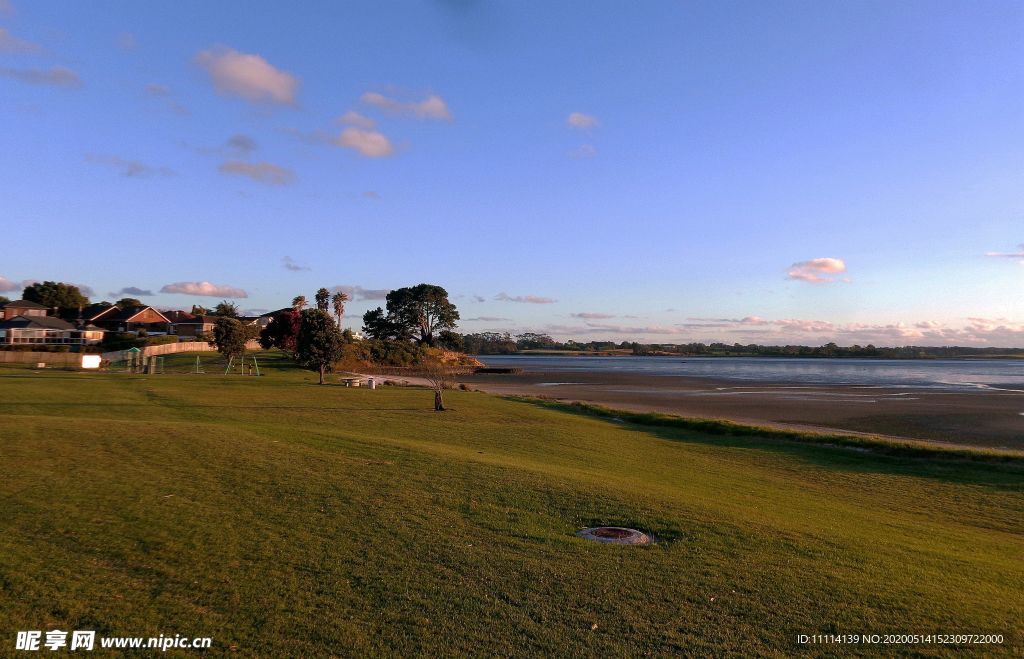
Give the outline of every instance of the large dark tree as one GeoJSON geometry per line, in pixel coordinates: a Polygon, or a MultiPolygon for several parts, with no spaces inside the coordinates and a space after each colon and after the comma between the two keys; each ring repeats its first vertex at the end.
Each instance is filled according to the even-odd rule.
{"type": "Polygon", "coordinates": [[[293,355],[295,355],[296,341],[301,323],[301,314],[293,310],[287,310],[275,314],[268,325],[260,332],[259,341],[261,346],[265,349],[277,348],[293,355]]]}
{"type": "Polygon", "coordinates": [[[249,331],[238,319],[227,317],[221,317],[215,322],[213,330],[213,338],[210,342],[227,360],[244,354],[246,341],[249,337],[249,331]]]}
{"type": "Polygon", "coordinates": [[[296,342],[296,362],[304,368],[318,372],[320,384],[324,384],[324,375],[333,369],[333,365],[343,357],[345,342],[340,330],[328,313],[319,309],[303,310],[301,322],[296,342]]]}
{"type": "Polygon", "coordinates": [[[412,337],[411,328],[401,326],[385,313],[383,309],[378,307],[377,309],[368,311],[363,315],[363,330],[369,338],[383,341],[400,340],[409,341],[412,337]]]}
{"type": "Polygon", "coordinates": [[[77,309],[89,305],[89,299],[81,293],[77,286],[60,282],[45,281],[27,286],[24,290],[22,296],[24,300],[34,302],[49,308],[56,307],[63,310],[77,309]]]}
{"type": "Polygon", "coordinates": [[[386,316],[383,309],[379,308],[364,315],[364,325],[367,332],[374,336],[374,332],[390,333],[390,336],[375,336],[375,338],[385,338],[404,339],[415,338],[421,343],[431,346],[435,345],[435,333],[445,330],[454,330],[459,316],[457,308],[448,299],[448,295],[445,289],[439,286],[428,284],[421,284],[416,286],[397,289],[390,292],[386,298],[386,316]]]}
{"type": "Polygon", "coordinates": [[[115,303],[115,305],[122,309],[128,309],[132,308],[145,306],[142,301],[135,298],[122,298],[115,303]]]}

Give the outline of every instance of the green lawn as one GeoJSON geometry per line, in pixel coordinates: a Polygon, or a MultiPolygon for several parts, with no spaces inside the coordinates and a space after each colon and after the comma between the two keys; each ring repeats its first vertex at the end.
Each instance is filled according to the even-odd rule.
{"type": "MultiPolygon", "coordinates": [[[[288,368],[275,356],[266,357],[263,377],[173,374],[191,366],[195,356],[174,356],[161,377],[3,369],[0,379],[0,656],[12,652],[16,630],[95,629],[102,635],[213,636],[215,651],[264,656],[459,654],[648,654],[781,655],[894,650],[879,648],[795,645],[796,634],[1003,633],[1007,643],[977,651],[1020,653],[1024,600],[1024,468],[1019,464],[884,456],[851,449],[751,437],[704,435],[682,428],[633,425],[470,392],[448,393],[449,413],[434,414],[430,392],[409,388],[356,389],[315,385],[315,374],[288,368]],[[595,524],[629,525],[653,532],[662,542],[652,547],[605,546],[579,540],[573,532],[595,524]]],[[[953,654],[953,648],[916,646],[921,654],[953,654]]]]}

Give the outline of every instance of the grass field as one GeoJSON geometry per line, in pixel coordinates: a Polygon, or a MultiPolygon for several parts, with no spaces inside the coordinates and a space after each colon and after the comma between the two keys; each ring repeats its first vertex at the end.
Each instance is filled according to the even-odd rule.
{"type": "MultiPolygon", "coordinates": [[[[0,370],[0,655],[12,653],[16,630],[95,629],[102,635],[213,637],[215,651],[264,656],[459,654],[635,654],[776,655],[906,651],[952,655],[954,647],[798,646],[797,634],[1001,633],[1006,642],[977,652],[1020,654],[1024,600],[1024,470],[1020,463],[895,456],[753,436],[707,435],[685,428],[636,425],[470,392],[448,393],[449,413],[433,413],[431,393],[416,388],[353,389],[315,385],[315,375],[289,368],[278,357],[267,356],[264,377],[171,374],[156,376],[0,370]],[[595,545],[573,535],[579,528],[600,524],[634,526],[661,539],[651,548],[595,545]]],[[[168,358],[168,371],[186,371],[194,357],[168,358]]]]}

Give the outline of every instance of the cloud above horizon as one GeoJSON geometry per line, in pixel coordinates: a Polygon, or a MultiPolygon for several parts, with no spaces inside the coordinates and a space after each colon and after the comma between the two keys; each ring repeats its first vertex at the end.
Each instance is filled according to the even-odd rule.
{"type": "Polygon", "coordinates": [[[573,112],[568,115],[567,123],[570,127],[578,129],[588,129],[593,128],[599,125],[599,121],[595,116],[580,112],[573,112]]]}
{"type": "Polygon", "coordinates": [[[43,52],[43,48],[36,44],[19,38],[15,36],[6,28],[0,26],[0,52],[27,54],[38,54],[43,52]]]}
{"type": "Polygon", "coordinates": [[[364,104],[379,108],[389,113],[427,119],[451,121],[452,117],[446,102],[438,95],[429,95],[421,101],[404,101],[376,92],[365,92],[359,99],[364,104]]]}
{"type": "Polygon", "coordinates": [[[307,271],[311,270],[310,267],[301,265],[297,263],[289,256],[284,256],[282,259],[282,264],[284,268],[292,272],[307,271]]]}
{"type": "Polygon", "coordinates": [[[1024,242],[1018,245],[1019,252],[987,252],[984,256],[989,257],[1002,258],[1019,259],[1024,263],[1024,242]]]}
{"type": "Polygon", "coordinates": [[[590,320],[607,319],[616,318],[615,314],[602,313],[598,312],[582,312],[578,313],[572,313],[571,316],[577,318],[590,320]]]}
{"type": "Polygon", "coordinates": [[[71,69],[63,66],[54,66],[49,69],[20,69],[5,67],[0,67],[0,76],[6,76],[29,84],[46,85],[69,88],[75,88],[81,86],[81,81],[77,73],[71,69]]]}
{"type": "Polygon", "coordinates": [[[549,304],[557,302],[557,300],[552,298],[530,295],[510,296],[505,292],[501,292],[493,298],[494,300],[520,303],[539,304],[549,304]]]}
{"type": "Polygon", "coordinates": [[[144,178],[153,176],[172,177],[177,174],[173,169],[163,166],[151,166],[136,160],[126,159],[116,156],[87,153],[84,157],[87,162],[109,166],[119,170],[123,176],[131,178],[144,178]]]}
{"type": "Polygon", "coordinates": [[[257,144],[254,139],[247,135],[243,134],[235,134],[226,141],[226,147],[231,150],[243,155],[249,155],[257,149],[257,144]]]}
{"type": "Polygon", "coordinates": [[[222,94],[234,95],[252,102],[267,102],[286,105],[295,105],[299,81],[295,76],[272,65],[259,55],[243,53],[221,45],[213,48],[201,51],[195,56],[194,61],[206,70],[215,88],[222,94]]]}
{"type": "Polygon", "coordinates": [[[361,114],[353,110],[350,110],[340,117],[339,116],[338,122],[364,129],[370,129],[376,127],[376,121],[371,118],[361,114]]]}
{"type": "Polygon", "coordinates": [[[887,323],[836,323],[824,320],[795,318],[767,319],[756,316],[748,316],[741,318],[690,318],[688,322],[669,325],[633,326],[589,321],[579,325],[548,324],[538,327],[520,327],[517,331],[540,331],[561,337],[578,339],[598,335],[614,335],[618,341],[648,336],[657,343],[659,337],[664,337],[664,342],[686,343],[691,342],[757,343],[767,345],[823,345],[831,341],[843,346],[872,344],[879,346],[912,345],[960,345],[1006,347],[1024,346],[1024,323],[1002,318],[969,317],[959,326],[931,320],[887,323]]]}
{"type": "Polygon", "coordinates": [[[384,300],[391,289],[369,289],[356,285],[335,285],[329,289],[332,293],[341,292],[345,293],[351,301],[384,300]]]}
{"type": "Polygon", "coordinates": [[[151,290],[138,288],[139,287],[130,286],[122,288],[118,291],[108,293],[112,296],[117,296],[121,295],[128,296],[136,296],[140,297],[153,296],[154,294],[151,290]]]}
{"type": "Polygon", "coordinates": [[[343,130],[334,143],[341,147],[353,149],[365,157],[374,158],[383,158],[391,155],[395,152],[391,141],[384,135],[378,131],[349,126],[343,130]]]}
{"type": "Polygon", "coordinates": [[[247,298],[249,293],[239,288],[231,286],[214,284],[207,281],[199,281],[197,282],[178,282],[165,285],[160,289],[160,293],[179,294],[199,296],[231,298],[247,298]]]}
{"type": "Polygon", "coordinates": [[[279,186],[289,185],[295,181],[294,173],[286,168],[266,162],[253,163],[237,160],[227,160],[217,168],[223,174],[244,176],[261,183],[279,186]]]}
{"type": "Polygon", "coordinates": [[[846,272],[846,264],[841,258],[823,257],[795,263],[791,265],[787,272],[787,278],[812,283],[832,283],[842,280],[837,280],[834,275],[846,272]]]}
{"type": "Polygon", "coordinates": [[[18,291],[22,290],[33,282],[31,280],[15,281],[10,280],[0,275],[0,293],[18,291]]]}
{"type": "Polygon", "coordinates": [[[587,159],[597,157],[597,149],[591,144],[583,144],[569,152],[570,157],[578,159],[587,159]]]}

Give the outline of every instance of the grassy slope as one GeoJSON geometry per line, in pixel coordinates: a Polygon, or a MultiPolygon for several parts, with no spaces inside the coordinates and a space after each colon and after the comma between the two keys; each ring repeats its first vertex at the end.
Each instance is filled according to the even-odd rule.
{"type": "Polygon", "coordinates": [[[1001,632],[1018,652],[1024,605],[1024,477],[1018,466],[888,457],[778,440],[700,435],[691,430],[627,425],[473,393],[452,392],[445,415],[430,412],[431,394],[415,389],[365,390],[315,386],[313,375],[268,365],[268,378],[0,372],[0,625],[5,645],[17,629],[92,629],[123,635],[210,635],[218,646],[263,655],[406,653],[794,653],[796,633],[1001,632]],[[636,526],[656,533],[664,542],[649,548],[609,547],[578,540],[572,532],[597,523],[636,526]]]}

